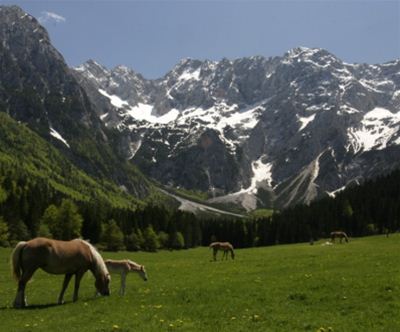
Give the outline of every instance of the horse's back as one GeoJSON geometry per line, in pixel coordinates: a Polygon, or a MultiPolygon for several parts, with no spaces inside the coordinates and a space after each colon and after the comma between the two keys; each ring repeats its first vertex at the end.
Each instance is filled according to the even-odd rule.
{"type": "Polygon", "coordinates": [[[124,271],[129,271],[130,269],[128,260],[116,260],[108,259],[104,261],[109,272],[115,272],[120,273],[124,271]]]}
{"type": "Polygon", "coordinates": [[[51,250],[52,247],[51,242],[52,240],[44,238],[36,238],[26,242],[24,248],[23,257],[24,261],[28,261],[33,260],[37,262],[43,261],[43,262],[47,261],[49,255],[52,249],[51,250]]]}
{"type": "Polygon", "coordinates": [[[89,247],[79,240],[66,241],[62,241],[44,238],[35,238],[26,243],[24,251],[24,262],[30,262],[41,268],[47,272],[57,274],[72,273],[81,268],[86,268],[90,265],[91,259],[89,247]]]}
{"type": "Polygon", "coordinates": [[[222,247],[227,248],[233,249],[233,245],[229,242],[222,242],[221,245],[222,247]]]}

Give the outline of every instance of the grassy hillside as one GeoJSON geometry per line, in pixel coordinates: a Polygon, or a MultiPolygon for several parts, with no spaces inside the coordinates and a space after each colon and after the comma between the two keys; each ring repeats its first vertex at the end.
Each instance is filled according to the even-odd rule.
{"type": "Polygon", "coordinates": [[[23,311],[10,308],[17,286],[10,276],[7,260],[10,253],[9,249],[0,249],[0,317],[4,331],[215,331],[317,331],[321,328],[333,331],[400,331],[400,234],[387,237],[382,236],[354,239],[348,244],[324,245],[322,241],[312,246],[308,244],[285,245],[262,248],[236,250],[236,261],[210,262],[211,253],[207,247],[183,251],[151,253],[105,253],[103,257],[122,258],[128,257],[146,265],[150,281],[144,282],[135,275],[129,275],[127,282],[127,293],[125,297],[118,296],[119,277],[114,276],[112,283],[112,295],[108,298],[94,298],[93,278],[87,273],[81,285],[80,300],[71,304],[72,292],[71,284],[66,295],[67,304],[60,306],[55,305],[63,277],[37,272],[27,287],[28,302],[31,307],[23,311]]]}
{"type": "Polygon", "coordinates": [[[99,200],[104,201],[113,206],[133,208],[142,203],[130,195],[128,195],[114,184],[106,179],[95,179],[76,167],[54,147],[24,125],[17,122],[4,113],[0,112],[0,188],[3,181],[15,180],[17,184],[20,178],[28,178],[32,180],[40,179],[47,183],[54,191],[78,201],[87,201],[95,197],[99,200]]]}
{"type": "Polygon", "coordinates": [[[258,218],[263,218],[272,216],[274,212],[274,210],[270,209],[256,209],[256,210],[249,212],[249,216],[257,219],[258,218]]]}

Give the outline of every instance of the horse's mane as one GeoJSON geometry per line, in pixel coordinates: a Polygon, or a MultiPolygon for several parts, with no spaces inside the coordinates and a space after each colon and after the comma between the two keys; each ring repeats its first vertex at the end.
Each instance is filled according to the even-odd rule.
{"type": "Polygon", "coordinates": [[[104,275],[108,275],[109,273],[107,268],[102,257],[95,247],[90,243],[89,242],[82,239],[77,239],[88,246],[92,254],[92,256],[95,262],[95,266],[96,274],[100,273],[104,275]]]}

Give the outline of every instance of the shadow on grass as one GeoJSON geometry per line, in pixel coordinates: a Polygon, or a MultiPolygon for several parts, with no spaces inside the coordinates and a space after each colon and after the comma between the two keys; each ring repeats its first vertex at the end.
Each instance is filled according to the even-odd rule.
{"type": "Polygon", "coordinates": [[[41,309],[45,309],[57,306],[59,306],[59,305],[55,303],[51,303],[49,304],[45,304],[29,305],[25,307],[21,308],[15,308],[12,306],[11,305],[9,306],[0,307],[0,311],[11,310],[28,310],[41,309]]]}
{"type": "Polygon", "coordinates": [[[37,304],[29,305],[25,307],[17,309],[10,305],[11,306],[6,306],[0,307],[0,311],[13,310],[28,310],[45,309],[49,308],[62,306],[69,305],[81,302],[90,302],[96,300],[96,297],[92,297],[94,298],[89,298],[83,299],[77,302],[69,301],[62,304],[55,303],[41,304],[37,304]]]}

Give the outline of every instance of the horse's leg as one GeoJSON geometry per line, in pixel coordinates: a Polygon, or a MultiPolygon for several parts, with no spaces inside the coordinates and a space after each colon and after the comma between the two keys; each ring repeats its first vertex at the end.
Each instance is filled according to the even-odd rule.
{"type": "Polygon", "coordinates": [[[18,288],[16,296],[13,304],[14,308],[22,308],[26,306],[27,306],[25,295],[25,288],[27,283],[31,278],[33,274],[36,270],[36,268],[34,269],[25,270],[22,275],[18,283],[18,288]]]}
{"type": "Polygon", "coordinates": [[[214,246],[213,251],[213,258],[215,262],[216,260],[217,250],[214,246]]]}
{"type": "Polygon", "coordinates": [[[13,304],[14,308],[22,308],[26,306],[27,304],[25,298],[25,290],[26,282],[24,281],[19,281],[18,284],[18,288],[16,296],[13,304]]]}
{"type": "Polygon", "coordinates": [[[78,299],[78,293],[81,279],[85,272],[86,271],[79,271],[75,273],[75,284],[73,298],[73,302],[76,302],[78,299]]]}
{"type": "Polygon", "coordinates": [[[62,304],[64,303],[63,299],[65,291],[69,283],[71,278],[72,278],[73,274],[69,273],[65,274],[65,275],[61,291],[58,298],[58,304],[62,304]]]}
{"type": "Polygon", "coordinates": [[[126,284],[126,280],[127,272],[123,271],[121,274],[121,281],[120,294],[122,297],[125,293],[126,284]]]}

